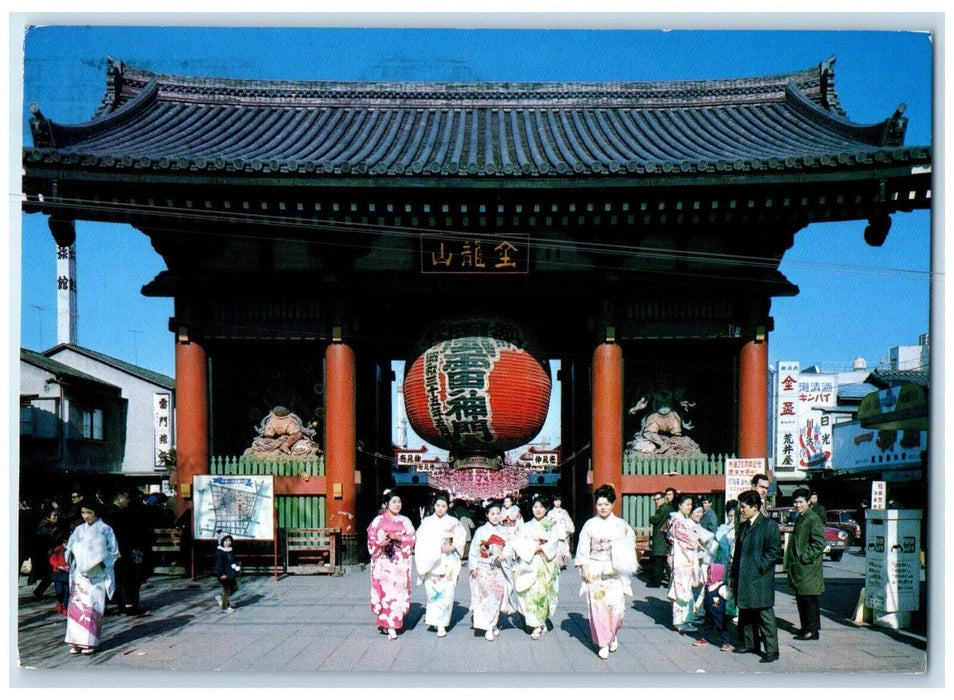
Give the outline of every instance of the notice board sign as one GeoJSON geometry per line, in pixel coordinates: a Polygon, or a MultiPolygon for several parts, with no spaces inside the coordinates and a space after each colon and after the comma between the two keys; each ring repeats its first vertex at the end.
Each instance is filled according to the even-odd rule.
{"type": "Polygon", "coordinates": [[[726,458],[725,463],[725,500],[736,499],[741,492],[752,489],[751,478],[757,474],[765,473],[765,458],[726,458]]]}
{"type": "Polygon", "coordinates": [[[243,538],[270,541],[275,539],[273,477],[269,475],[195,475],[193,483],[194,539],[216,539],[218,532],[227,532],[237,539],[243,538]]]}

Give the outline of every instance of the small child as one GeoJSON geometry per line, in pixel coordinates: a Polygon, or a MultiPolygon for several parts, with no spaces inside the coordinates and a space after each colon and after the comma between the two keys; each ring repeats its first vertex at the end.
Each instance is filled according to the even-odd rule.
{"type": "Polygon", "coordinates": [[[214,597],[216,601],[224,611],[231,612],[235,610],[230,603],[230,597],[237,589],[237,574],[241,571],[241,567],[235,560],[232,549],[233,539],[229,533],[221,533],[218,539],[218,545],[215,558],[214,573],[221,584],[222,592],[214,597]]]}
{"type": "Polygon", "coordinates": [[[725,564],[711,563],[708,567],[705,586],[703,586],[705,618],[702,630],[702,636],[697,640],[693,642],[693,646],[704,646],[708,644],[706,637],[714,627],[720,636],[720,650],[725,651],[730,651],[729,636],[726,626],[726,612],[728,589],[724,579],[725,575],[725,564]]]}
{"type": "Polygon", "coordinates": [[[69,596],[69,567],[66,561],[65,554],[65,543],[62,542],[53,548],[49,560],[51,568],[51,573],[50,577],[54,587],[56,602],[56,611],[61,614],[66,615],[68,606],[69,596]]]}

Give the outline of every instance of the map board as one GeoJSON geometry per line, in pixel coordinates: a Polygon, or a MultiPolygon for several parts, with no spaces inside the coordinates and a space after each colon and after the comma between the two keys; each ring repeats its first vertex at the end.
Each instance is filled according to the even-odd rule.
{"type": "Polygon", "coordinates": [[[275,540],[274,517],[274,496],[273,477],[269,475],[195,475],[193,485],[194,539],[216,539],[218,532],[227,532],[237,539],[253,539],[268,541],[275,540]]]}

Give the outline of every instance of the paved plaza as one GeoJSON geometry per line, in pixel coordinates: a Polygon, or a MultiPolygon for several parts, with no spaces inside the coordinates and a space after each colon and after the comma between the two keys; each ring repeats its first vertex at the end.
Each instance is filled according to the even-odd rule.
{"type": "Polygon", "coordinates": [[[792,639],[798,621],[794,597],[787,592],[783,574],[777,576],[776,614],[779,618],[780,661],[763,665],[755,655],[721,652],[717,646],[695,647],[671,628],[671,609],[663,588],[647,588],[642,580],[634,580],[634,593],[619,638],[621,647],[606,660],[599,659],[591,643],[584,599],[579,596],[579,576],[573,568],[561,573],[559,606],[551,629],[542,639],[532,642],[518,615],[503,621],[500,637],[491,644],[470,627],[469,586],[463,572],[458,586],[452,627],[442,640],[423,624],[423,586],[412,589],[412,608],[397,642],[376,631],[369,605],[369,576],[363,566],[349,566],[341,576],[241,576],[234,614],[220,611],[213,600],[218,584],[211,578],[154,577],[143,589],[142,603],[150,615],[138,618],[107,615],[100,650],[92,657],[69,656],[64,640],[65,618],[55,612],[52,590],[38,602],[21,576],[19,587],[18,636],[19,667],[11,672],[11,685],[59,686],[71,682],[62,670],[93,670],[104,685],[311,685],[319,682],[329,685],[473,685],[475,672],[483,685],[590,685],[612,674],[615,685],[643,686],[696,684],[691,674],[732,674],[722,684],[763,684],[765,674],[780,674],[778,685],[825,685],[840,673],[859,685],[925,685],[928,666],[927,643],[920,615],[911,630],[895,630],[854,622],[855,608],[863,582],[864,556],[854,550],[839,563],[825,561],[826,591],[822,598],[822,632],[820,641],[799,642],[792,639]]]}

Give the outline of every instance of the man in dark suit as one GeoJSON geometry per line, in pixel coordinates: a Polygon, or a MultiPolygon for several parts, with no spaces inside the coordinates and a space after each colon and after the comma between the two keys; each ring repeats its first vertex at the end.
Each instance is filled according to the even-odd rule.
{"type": "Polygon", "coordinates": [[[810,503],[810,493],[808,489],[800,488],[793,492],[793,504],[798,514],[793,531],[788,540],[784,559],[790,588],[795,595],[800,621],[800,632],[794,637],[797,641],[819,640],[820,618],[819,595],[824,592],[823,564],[822,560],[826,543],[823,522],[813,510],[810,503]]]}
{"type": "Polygon", "coordinates": [[[779,659],[777,624],[774,612],[774,590],[775,566],[781,555],[781,540],[777,523],[761,514],[762,499],[757,491],[751,490],[740,493],[738,498],[741,518],[740,527],[736,537],[736,546],[731,568],[730,582],[739,612],[739,626],[743,644],[736,649],[737,653],[759,653],[760,642],[765,647],[761,663],[771,663],[779,659]]]}
{"type": "Polygon", "coordinates": [[[648,575],[648,587],[659,587],[662,583],[666,570],[669,547],[663,531],[663,527],[673,511],[673,507],[662,492],[657,492],[652,496],[657,510],[649,517],[649,521],[652,526],[651,546],[652,562],[648,575]]]}

